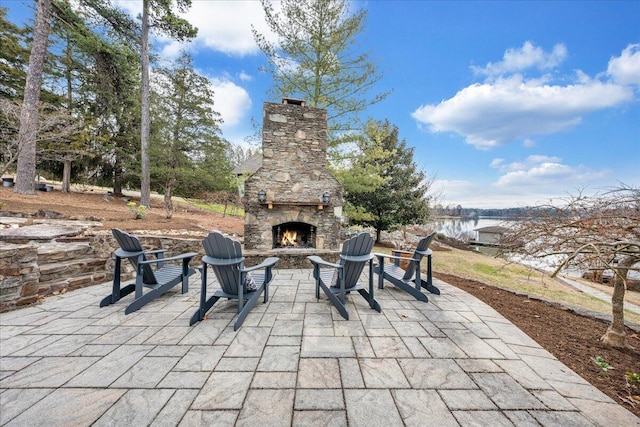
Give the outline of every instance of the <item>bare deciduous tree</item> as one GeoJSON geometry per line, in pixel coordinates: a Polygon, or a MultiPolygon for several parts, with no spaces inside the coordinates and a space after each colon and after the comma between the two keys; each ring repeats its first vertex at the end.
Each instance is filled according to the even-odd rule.
{"type": "Polygon", "coordinates": [[[636,270],[640,260],[640,189],[622,185],[620,187],[592,196],[579,195],[570,197],[560,206],[556,204],[543,205],[531,210],[530,214],[515,225],[500,241],[507,254],[518,254],[531,257],[553,259],[555,267],[554,276],[564,268],[571,266],[601,273],[607,271],[613,273],[612,319],[611,323],[601,340],[606,344],[618,347],[628,347],[624,325],[624,296],[627,285],[629,271],[636,270]]]}
{"type": "MultiPolygon", "coordinates": [[[[55,109],[49,104],[41,104],[39,110],[35,133],[36,152],[44,158],[64,162],[68,159],[74,159],[87,153],[77,145],[71,142],[71,138],[81,131],[82,125],[80,121],[72,116],[64,109],[55,109]]],[[[4,174],[13,167],[19,157],[22,146],[17,136],[20,123],[20,114],[21,108],[20,103],[6,99],[0,99],[0,112],[3,125],[0,129],[0,157],[2,161],[0,165],[0,175],[4,174]]],[[[67,178],[67,188],[69,183],[67,178]]]]}

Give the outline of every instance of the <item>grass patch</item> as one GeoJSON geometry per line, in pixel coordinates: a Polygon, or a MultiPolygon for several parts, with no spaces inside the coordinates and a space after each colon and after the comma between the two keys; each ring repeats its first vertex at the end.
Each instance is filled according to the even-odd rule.
{"type": "Polygon", "coordinates": [[[226,214],[225,211],[225,205],[209,203],[202,201],[179,199],[188,204],[202,209],[208,211],[221,214],[225,214],[231,216],[244,217],[244,209],[240,207],[229,205],[226,206],[226,214]]]}

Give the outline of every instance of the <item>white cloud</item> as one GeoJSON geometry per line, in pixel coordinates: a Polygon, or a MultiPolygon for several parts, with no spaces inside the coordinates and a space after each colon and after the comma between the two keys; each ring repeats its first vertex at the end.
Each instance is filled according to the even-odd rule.
{"type": "Polygon", "coordinates": [[[546,189],[550,191],[559,188],[566,188],[578,185],[583,185],[597,181],[608,176],[609,172],[605,170],[593,170],[583,166],[570,166],[562,163],[562,159],[554,156],[536,155],[531,155],[521,162],[503,163],[499,164],[499,170],[504,173],[493,185],[495,188],[524,189],[535,192],[546,189]]]}
{"type": "Polygon", "coordinates": [[[589,188],[593,189],[606,187],[613,178],[611,172],[605,169],[599,170],[594,170],[582,165],[575,166],[564,164],[562,159],[556,156],[536,155],[531,155],[520,161],[507,162],[502,158],[494,158],[490,164],[491,168],[496,170],[498,174],[487,181],[482,179],[470,181],[464,180],[435,180],[433,188],[442,195],[439,203],[445,205],[449,204],[480,208],[494,208],[537,205],[544,201],[558,198],[559,188],[565,189],[570,192],[589,188]]]}
{"type": "Polygon", "coordinates": [[[454,132],[466,137],[466,142],[480,149],[487,149],[518,140],[526,141],[533,135],[542,135],[556,133],[570,128],[580,123],[583,115],[595,111],[620,105],[633,100],[633,91],[617,84],[592,81],[586,84],[578,84],[563,86],[541,84],[537,81],[524,81],[520,75],[500,79],[492,83],[474,84],[461,90],[451,98],[436,105],[423,105],[411,114],[417,121],[428,125],[431,132],[454,132]]]}
{"type": "Polygon", "coordinates": [[[617,83],[625,85],[636,85],[640,86],[640,44],[631,44],[624,49],[619,57],[614,57],[610,59],[607,72],[613,79],[617,83]]]}
{"type": "Polygon", "coordinates": [[[185,16],[192,24],[198,28],[198,35],[195,42],[197,47],[203,46],[210,49],[232,55],[244,56],[258,53],[259,49],[255,43],[251,29],[252,24],[259,33],[269,35],[270,33],[264,17],[264,12],[259,1],[236,1],[232,0],[202,1],[195,0],[185,16]]]}
{"type": "Polygon", "coordinates": [[[177,58],[180,54],[181,50],[188,50],[189,44],[184,42],[180,42],[173,40],[166,39],[166,43],[162,44],[162,48],[158,56],[163,60],[172,60],[177,58]]]}
{"type": "Polygon", "coordinates": [[[530,68],[536,68],[540,70],[546,70],[554,68],[564,61],[567,55],[567,48],[562,44],[556,44],[551,52],[547,53],[541,48],[536,46],[528,40],[521,48],[515,49],[507,49],[503,56],[503,61],[494,64],[490,62],[484,67],[471,66],[472,70],[476,73],[491,76],[502,75],[506,73],[520,72],[530,68]]]}
{"type": "Polygon", "coordinates": [[[223,131],[231,128],[240,124],[250,110],[252,105],[250,97],[247,90],[237,85],[230,80],[218,78],[210,78],[214,92],[214,109],[221,114],[224,121],[222,127],[223,131]]]}
{"type": "MultiPolygon", "coordinates": [[[[190,46],[195,49],[208,49],[230,55],[240,56],[256,54],[260,51],[255,43],[251,29],[252,24],[258,32],[265,35],[270,41],[274,39],[266,23],[261,3],[256,1],[218,0],[214,1],[206,0],[194,0],[187,13],[177,13],[186,19],[194,26],[198,28],[198,35],[192,42],[190,46]]],[[[172,58],[183,45],[162,35],[156,35],[156,41],[161,44],[161,51],[163,56],[172,58]]],[[[135,16],[142,13],[142,1],[115,0],[115,4],[135,16]]]]}
{"type": "Polygon", "coordinates": [[[501,166],[504,162],[505,159],[501,158],[494,158],[490,164],[491,169],[492,168],[497,168],[501,166]]]}
{"type": "Polygon", "coordinates": [[[435,189],[440,190],[441,196],[436,203],[453,206],[460,205],[464,208],[503,208],[535,205],[538,201],[546,199],[539,194],[524,194],[521,192],[510,192],[490,186],[480,182],[475,181],[455,180],[436,180],[433,184],[435,189]]]}
{"type": "Polygon", "coordinates": [[[548,71],[558,66],[567,55],[566,47],[561,44],[556,45],[551,52],[547,52],[527,41],[521,48],[506,50],[501,62],[488,64],[484,67],[472,67],[476,73],[488,76],[486,82],[473,84],[458,91],[454,96],[439,103],[422,105],[411,114],[420,123],[425,124],[431,132],[453,132],[465,137],[466,142],[480,149],[489,149],[516,141],[522,141],[523,146],[529,148],[535,146],[532,136],[551,134],[567,130],[579,124],[584,116],[589,113],[626,104],[634,100],[634,91],[628,84],[640,84],[640,44],[630,45],[622,51],[621,55],[610,60],[607,75],[612,79],[608,81],[591,78],[581,70],[575,71],[574,83],[565,85],[553,84],[548,74],[533,78],[520,73],[530,69],[548,71]]]}
{"type": "Polygon", "coordinates": [[[253,81],[253,76],[243,71],[242,71],[239,76],[240,80],[243,81],[253,81]]]}

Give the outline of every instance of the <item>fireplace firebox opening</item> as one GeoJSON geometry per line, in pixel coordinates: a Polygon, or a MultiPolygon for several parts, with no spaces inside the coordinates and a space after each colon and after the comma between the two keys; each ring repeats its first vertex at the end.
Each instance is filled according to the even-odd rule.
{"type": "Polygon", "coordinates": [[[310,224],[299,222],[287,222],[272,227],[273,239],[273,248],[316,248],[316,228],[310,224]]]}

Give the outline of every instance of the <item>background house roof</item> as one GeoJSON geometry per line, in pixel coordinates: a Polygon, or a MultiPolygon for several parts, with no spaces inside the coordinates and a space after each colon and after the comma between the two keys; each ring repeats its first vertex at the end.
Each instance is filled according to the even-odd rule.
{"type": "Polygon", "coordinates": [[[262,167],[262,154],[255,154],[247,158],[243,163],[232,170],[232,173],[237,175],[252,174],[262,167]]]}

